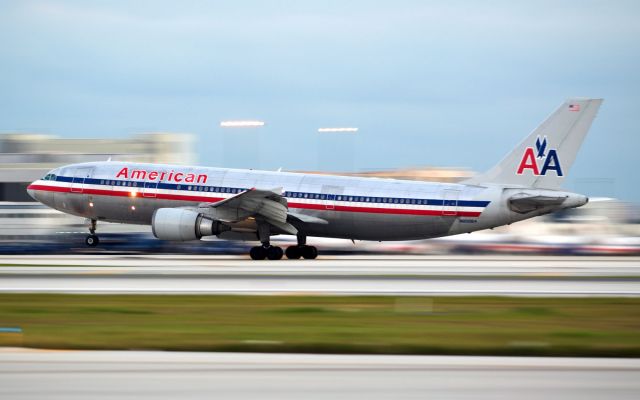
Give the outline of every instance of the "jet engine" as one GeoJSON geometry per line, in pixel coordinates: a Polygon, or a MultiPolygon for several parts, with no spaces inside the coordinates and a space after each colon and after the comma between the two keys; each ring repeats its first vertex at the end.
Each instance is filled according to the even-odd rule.
{"type": "Polygon", "coordinates": [[[223,232],[230,230],[231,228],[202,214],[192,210],[176,208],[160,208],[155,211],[152,218],[152,231],[155,237],[162,240],[185,241],[201,239],[204,236],[208,236],[217,235],[223,232]]]}

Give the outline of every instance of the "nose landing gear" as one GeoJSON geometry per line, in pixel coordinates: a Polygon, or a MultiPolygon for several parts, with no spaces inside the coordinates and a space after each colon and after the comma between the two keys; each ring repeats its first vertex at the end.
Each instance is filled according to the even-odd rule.
{"type": "Polygon", "coordinates": [[[85,239],[85,244],[90,247],[94,247],[98,245],[99,243],[99,238],[95,233],[97,225],[97,221],[93,219],[92,218],[91,223],[89,230],[90,234],[85,239]]]}

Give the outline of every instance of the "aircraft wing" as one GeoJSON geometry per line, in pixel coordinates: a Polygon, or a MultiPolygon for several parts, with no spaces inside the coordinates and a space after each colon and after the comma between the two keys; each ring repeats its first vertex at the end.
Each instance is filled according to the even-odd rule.
{"type": "Polygon", "coordinates": [[[524,193],[520,193],[509,198],[509,206],[511,210],[520,213],[527,213],[541,208],[560,205],[567,199],[567,196],[556,196],[534,195],[524,193]]]}
{"type": "Polygon", "coordinates": [[[207,206],[213,209],[215,219],[225,222],[238,222],[251,217],[259,218],[287,233],[293,234],[297,234],[297,230],[294,226],[287,222],[288,214],[288,207],[286,199],[281,194],[281,188],[270,190],[263,190],[253,188],[226,199],[220,201],[215,203],[208,203],[207,206]]]}

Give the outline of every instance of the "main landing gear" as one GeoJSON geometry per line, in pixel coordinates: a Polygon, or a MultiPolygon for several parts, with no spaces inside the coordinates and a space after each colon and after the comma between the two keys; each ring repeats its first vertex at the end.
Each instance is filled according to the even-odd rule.
{"type": "Polygon", "coordinates": [[[313,259],[317,258],[318,252],[316,247],[312,246],[306,245],[306,236],[298,234],[297,238],[298,244],[287,248],[285,253],[288,259],[300,259],[301,257],[305,259],[313,259]]]}
{"type": "Polygon", "coordinates": [[[261,240],[262,245],[251,248],[250,253],[251,259],[256,260],[264,260],[266,257],[270,260],[278,260],[282,258],[283,254],[283,250],[279,247],[270,245],[270,226],[265,223],[259,223],[258,226],[258,235],[260,242],[261,240]]]}
{"type": "MultiPolygon", "coordinates": [[[[283,256],[283,252],[282,248],[275,246],[271,246],[269,241],[270,235],[269,225],[265,224],[258,225],[258,235],[262,244],[261,246],[252,247],[250,251],[250,257],[254,260],[263,260],[266,258],[270,260],[280,260],[283,256]]],[[[297,238],[298,244],[293,246],[289,246],[286,250],[286,255],[288,259],[300,259],[301,257],[307,259],[315,259],[318,254],[317,247],[306,245],[306,236],[298,234],[297,238]]]]}
{"type": "Polygon", "coordinates": [[[318,252],[316,247],[307,245],[295,245],[287,248],[285,253],[288,259],[297,259],[301,258],[308,259],[313,259],[317,258],[318,252]]]}
{"type": "MultiPolygon", "coordinates": [[[[256,260],[264,260],[265,258],[271,260],[280,260],[283,256],[283,252],[282,248],[268,244],[260,246],[251,247],[250,254],[251,259],[256,260]]],[[[285,254],[288,259],[298,259],[302,258],[307,259],[313,259],[317,258],[318,252],[316,247],[307,245],[295,245],[287,247],[285,254]]]]}
{"type": "Polygon", "coordinates": [[[90,247],[94,247],[98,245],[99,243],[99,239],[97,235],[95,235],[96,228],[97,222],[96,220],[92,219],[91,224],[89,229],[90,233],[85,239],[85,244],[90,247]]]}
{"type": "Polygon", "coordinates": [[[250,257],[254,260],[263,260],[266,258],[270,260],[280,260],[283,256],[283,252],[282,248],[276,246],[272,246],[268,244],[260,246],[252,247],[250,251],[250,257]]]}

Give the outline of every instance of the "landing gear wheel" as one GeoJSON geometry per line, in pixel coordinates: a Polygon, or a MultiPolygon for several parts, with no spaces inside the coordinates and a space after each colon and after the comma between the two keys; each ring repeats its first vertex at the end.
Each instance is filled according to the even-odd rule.
{"type": "Polygon", "coordinates": [[[255,246],[250,249],[250,255],[251,259],[256,260],[264,260],[267,256],[267,251],[264,247],[260,246],[255,246]]]}
{"type": "Polygon", "coordinates": [[[318,255],[317,247],[304,245],[305,246],[301,246],[301,253],[303,258],[308,259],[316,259],[318,255]]]}
{"type": "Polygon", "coordinates": [[[94,247],[98,245],[99,243],[99,239],[97,235],[90,234],[92,235],[88,235],[85,239],[85,244],[90,247],[94,247]]]}
{"type": "Polygon", "coordinates": [[[290,259],[300,259],[302,255],[302,254],[300,246],[295,245],[297,246],[290,246],[286,249],[285,253],[287,258],[290,259]]]}
{"type": "Polygon", "coordinates": [[[280,260],[283,256],[283,252],[282,248],[275,246],[270,246],[270,247],[266,249],[267,257],[270,260],[280,260]]]}

